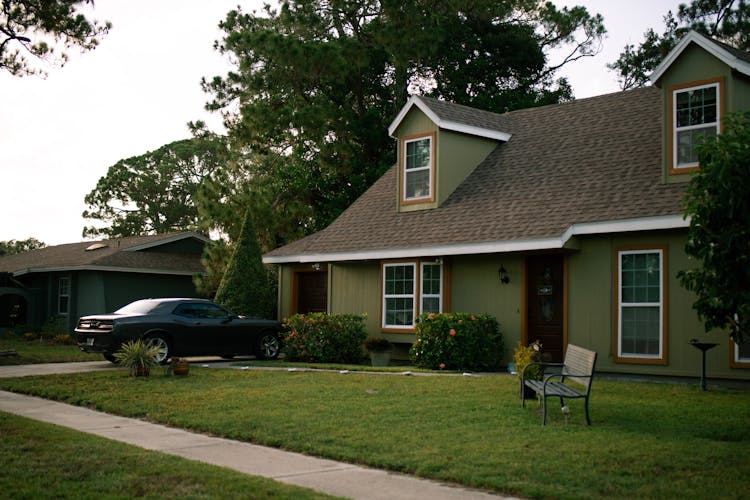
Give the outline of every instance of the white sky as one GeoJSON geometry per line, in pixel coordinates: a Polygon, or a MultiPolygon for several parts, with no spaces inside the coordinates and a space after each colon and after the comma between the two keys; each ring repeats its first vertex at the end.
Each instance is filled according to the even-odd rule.
{"type": "MultiPolygon", "coordinates": [[[[34,237],[50,245],[80,241],[83,227],[90,224],[80,216],[85,209],[84,198],[113,164],[122,159],[143,154],[171,142],[190,137],[186,122],[202,119],[218,132],[221,120],[203,109],[208,98],[199,87],[200,78],[226,74],[230,66],[213,48],[213,42],[221,36],[217,23],[239,3],[246,12],[260,7],[263,1],[217,0],[128,0],[96,0],[93,18],[112,21],[113,27],[96,50],[80,55],[76,50],[70,51],[71,60],[62,68],[49,68],[47,80],[34,77],[17,78],[0,71],[0,241],[34,237]]],[[[602,13],[609,33],[596,57],[574,63],[565,71],[578,98],[618,91],[615,74],[606,69],[606,64],[615,61],[626,43],[638,44],[649,26],[661,32],[663,15],[670,9],[675,9],[679,1],[653,0],[555,0],[557,5],[585,5],[589,11],[602,13]]]]}

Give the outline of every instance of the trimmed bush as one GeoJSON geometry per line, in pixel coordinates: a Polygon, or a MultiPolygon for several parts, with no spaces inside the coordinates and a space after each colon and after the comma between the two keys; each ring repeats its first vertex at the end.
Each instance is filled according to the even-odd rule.
{"type": "Polygon", "coordinates": [[[284,327],[284,350],[287,360],[296,361],[331,363],[360,363],[364,358],[362,347],[367,335],[364,323],[365,315],[312,313],[307,314],[297,314],[286,321],[284,327]]]}
{"type": "Polygon", "coordinates": [[[429,369],[443,369],[465,371],[493,371],[501,367],[504,350],[503,337],[498,323],[494,317],[489,315],[476,315],[468,313],[448,313],[438,314],[431,313],[420,316],[416,331],[417,339],[410,349],[410,359],[416,366],[429,369]]]}

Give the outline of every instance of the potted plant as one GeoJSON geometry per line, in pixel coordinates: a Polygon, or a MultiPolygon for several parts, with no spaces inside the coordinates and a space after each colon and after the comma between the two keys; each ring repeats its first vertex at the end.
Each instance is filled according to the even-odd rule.
{"type": "Polygon", "coordinates": [[[370,355],[372,366],[388,366],[390,362],[391,354],[393,350],[393,344],[386,339],[381,337],[369,337],[364,344],[366,349],[370,355]]]}
{"type": "Polygon", "coordinates": [[[187,376],[189,372],[189,362],[186,358],[180,357],[173,357],[168,360],[168,365],[167,374],[173,374],[177,376],[187,376]]]}
{"type": "Polygon", "coordinates": [[[142,376],[149,376],[151,368],[157,365],[156,357],[159,352],[158,348],[141,339],[138,339],[125,342],[114,355],[116,362],[130,369],[130,375],[135,377],[142,376]]]}
{"type": "MultiPolygon", "coordinates": [[[[517,376],[519,381],[519,398],[525,393],[526,398],[534,397],[534,391],[528,388],[523,384],[524,368],[531,363],[541,361],[541,352],[542,344],[537,340],[526,346],[519,341],[514,352],[513,359],[517,376]]],[[[543,367],[536,365],[529,367],[525,374],[527,378],[532,379],[541,380],[543,376],[543,367]]]]}

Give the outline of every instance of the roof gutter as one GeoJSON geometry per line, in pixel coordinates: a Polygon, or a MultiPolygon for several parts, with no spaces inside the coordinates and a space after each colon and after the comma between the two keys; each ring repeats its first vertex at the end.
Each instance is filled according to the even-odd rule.
{"type": "Polygon", "coordinates": [[[264,264],[278,264],[380,260],[406,258],[488,254],[556,249],[563,249],[574,236],[640,231],[665,230],[689,227],[689,219],[679,215],[669,215],[635,219],[572,224],[560,237],[555,237],[519,240],[508,240],[491,242],[408,248],[382,249],[342,252],[301,254],[285,256],[263,256],[264,264]]]}

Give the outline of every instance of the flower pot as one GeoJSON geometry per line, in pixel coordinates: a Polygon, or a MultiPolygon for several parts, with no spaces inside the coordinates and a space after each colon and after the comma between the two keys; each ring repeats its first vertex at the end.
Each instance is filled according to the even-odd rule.
{"type": "Polygon", "coordinates": [[[179,361],[174,364],[173,369],[173,374],[177,376],[187,376],[189,372],[189,362],[185,361],[179,361]]]}
{"type": "Polygon", "coordinates": [[[385,366],[389,366],[391,357],[391,351],[371,351],[370,354],[371,362],[372,366],[379,367],[385,366]]]}
{"type": "Polygon", "coordinates": [[[137,377],[142,377],[140,376],[146,377],[150,376],[150,368],[149,366],[137,365],[132,368],[131,371],[132,376],[137,377]]]}

